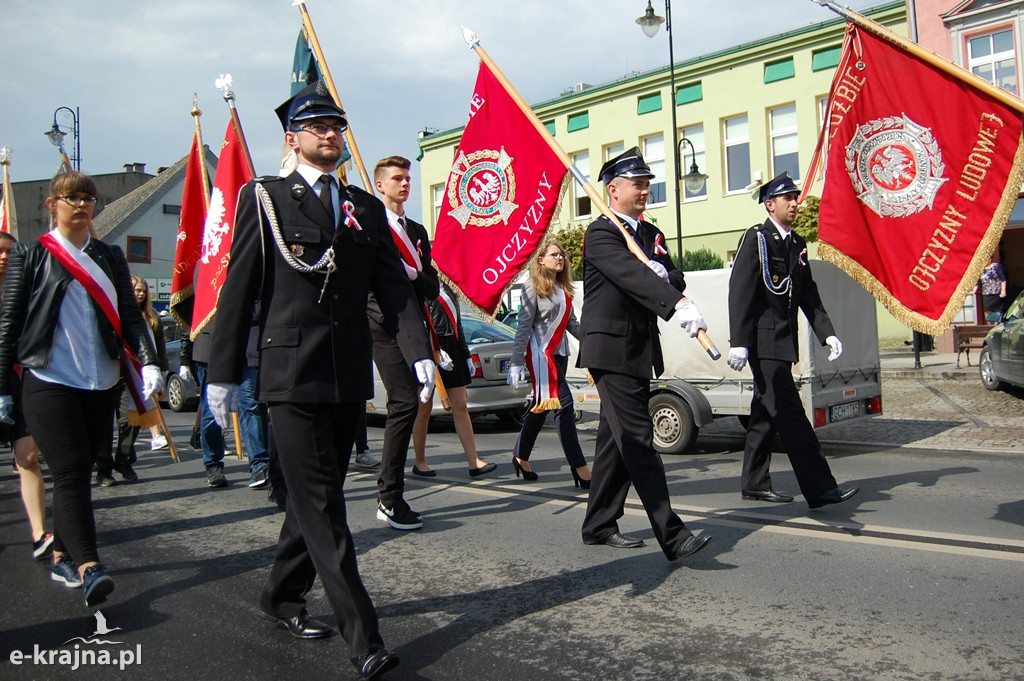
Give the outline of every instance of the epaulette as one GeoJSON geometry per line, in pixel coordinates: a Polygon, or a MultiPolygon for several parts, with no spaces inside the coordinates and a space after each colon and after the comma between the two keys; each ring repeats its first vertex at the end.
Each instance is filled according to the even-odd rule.
{"type": "Polygon", "coordinates": [[[278,175],[267,175],[265,176],[260,176],[254,179],[255,182],[264,183],[275,181],[280,181],[286,179],[278,175]]]}

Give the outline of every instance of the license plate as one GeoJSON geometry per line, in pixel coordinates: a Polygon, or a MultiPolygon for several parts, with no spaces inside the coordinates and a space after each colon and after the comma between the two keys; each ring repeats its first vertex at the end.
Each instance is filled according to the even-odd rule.
{"type": "Polygon", "coordinates": [[[503,375],[508,373],[510,360],[500,360],[500,371],[503,375]]]}
{"type": "Polygon", "coordinates": [[[842,404],[830,406],[830,422],[840,421],[857,417],[860,413],[860,402],[850,402],[842,404]]]}

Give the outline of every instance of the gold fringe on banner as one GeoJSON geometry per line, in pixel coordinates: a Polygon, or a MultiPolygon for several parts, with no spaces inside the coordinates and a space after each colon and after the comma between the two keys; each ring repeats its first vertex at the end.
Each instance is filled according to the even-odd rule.
{"type": "Polygon", "coordinates": [[[818,254],[820,258],[835,265],[864,287],[869,293],[884,305],[891,315],[901,323],[915,330],[928,335],[939,335],[947,330],[962,308],[966,299],[977,283],[994,250],[998,246],[1005,226],[1016,203],[1024,177],[1024,138],[1018,140],[1018,148],[1015,154],[1012,170],[1004,188],[1001,199],[988,228],[960,282],[939,318],[931,319],[906,307],[897,299],[869,272],[856,261],[825,241],[819,242],[818,254]]]}

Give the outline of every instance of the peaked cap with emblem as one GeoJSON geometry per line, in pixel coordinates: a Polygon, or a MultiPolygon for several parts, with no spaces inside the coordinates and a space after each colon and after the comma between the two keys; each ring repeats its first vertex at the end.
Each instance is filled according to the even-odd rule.
{"type": "Polygon", "coordinates": [[[634,147],[607,161],[602,167],[599,174],[599,180],[606,184],[617,177],[647,177],[654,178],[654,174],[644,160],[639,148],[634,147]]]}
{"type": "Polygon", "coordinates": [[[346,114],[334,101],[324,81],[320,80],[304,88],[295,95],[281,104],[275,111],[285,131],[288,131],[293,124],[299,121],[320,117],[341,117],[343,126],[347,126],[346,114]]]}
{"type": "Polygon", "coordinates": [[[799,193],[799,190],[788,173],[785,171],[761,187],[756,198],[759,203],[763,203],[768,199],[790,193],[799,193]]]}

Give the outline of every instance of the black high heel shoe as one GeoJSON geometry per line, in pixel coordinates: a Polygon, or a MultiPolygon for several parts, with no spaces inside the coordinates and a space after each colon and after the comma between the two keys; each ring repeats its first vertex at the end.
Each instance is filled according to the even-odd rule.
{"type": "Polygon", "coordinates": [[[519,459],[513,454],[512,462],[517,478],[522,474],[523,479],[529,481],[535,481],[539,479],[539,475],[533,471],[524,469],[520,463],[519,459]]]}
{"type": "Polygon", "coordinates": [[[570,468],[574,481],[574,486],[585,490],[589,490],[591,486],[591,479],[582,479],[575,468],[570,468]]]}

